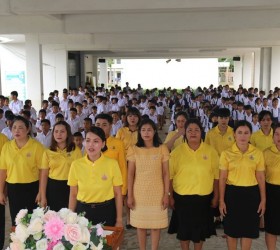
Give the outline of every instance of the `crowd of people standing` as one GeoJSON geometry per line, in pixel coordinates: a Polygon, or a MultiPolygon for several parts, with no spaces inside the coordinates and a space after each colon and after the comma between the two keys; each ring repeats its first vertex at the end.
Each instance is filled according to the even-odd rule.
{"type": "Polygon", "coordinates": [[[188,250],[192,241],[196,250],[201,249],[207,238],[216,234],[214,221],[222,221],[229,249],[237,249],[237,241],[241,238],[241,249],[251,249],[252,239],[259,238],[259,229],[264,227],[266,234],[266,243],[269,250],[276,249],[277,236],[280,232],[280,215],[277,201],[280,197],[280,167],[278,159],[280,154],[280,89],[276,88],[268,93],[254,88],[245,89],[241,86],[236,90],[226,86],[192,89],[188,87],[182,90],[162,89],[142,90],[140,83],[136,89],[131,89],[128,82],[123,89],[117,86],[107,90],[102,86],[94,89],[89,85],[75,89],[63,89],[61,97],[57,90],[50,93],[48,99],[43,101],[41,109],[37,112],[32,105],[32,100],[20,101],[16,91],[12,91],[10,99],[0,95],[0,124],[2,133],[0,135],[0,250],[4,245],[5,210],[4,206],[8,201],[13,227],[18,211],[26,207],[30,212],[39,205],[58,211],[66,206],[78,213],[86,211],[86,217],[95,224],[102,222],[110,226],[123,226],[123,208],[126,208],[126,229],[136,228],[140,250],[146,249],[147,230],[151,230],[151,242],[152,250],[158,249],[161,229],[168,227],[168,233],[177,235],[182,250],[188,250]],[[157,131],[162,129],[170,114],[171,120],[167,136],[162,144],[157,131]],[[168,208],[172,209],[171,221],[168,221],[168,208]]]}

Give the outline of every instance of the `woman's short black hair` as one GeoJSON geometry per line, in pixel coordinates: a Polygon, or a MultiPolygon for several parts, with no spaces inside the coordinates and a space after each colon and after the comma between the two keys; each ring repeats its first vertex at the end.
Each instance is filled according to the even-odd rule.
{"type": "Polygon", "coordinates": [[[252,133],[252,127],[251,123],[245,120],[242,120],[238,121],[234,127],[234,134],[238,128],[242,126],[244,126],[248,127],[251,133],[252,133]]]}
{"type": "Polygon", "coordinates": [[[31,128],[30,127],[30,123],[27,119],[22,116],[18,115],[19,116],[14,116],[13,122],[11,123],[15,124],[13,123],[17,121],[22,121],[27,129],[31,128]]]}
{"type": "Polygon", "coordinates": [[[259,122],[263,120],[264,117],[268,115],[271,119],[272,121],[273,118],[272,113],[270,111],[266,110],[262,110],[259,114],[258,116],[259,122]]]}
{"type": "Polygon", "coordinates": [[[103,141],[101,142],[105,142],[105,146],[101,149],[101,152],[103,152],[107,150],[108,149],[106,145],[106,138],[105,133],[102,128],[93,126],[91,126],[89,130],[88,129],[87,134],[91,132],[92,133],[98,136],[103,141]]]}
{"type": "Polygon", "coordinates": [[[145,147],[144,141],[141,136],[141,129],[144,125],[148,124],[151,125],[151,126],[155,132],[153,139],[153,146],[155,147],[159,147],[162,143],[160,139],[157,131],[157,127],[155,123],[150,119],[143,119],[140,124],[139,126],[138,133],[138,139],[136,145],[136,146],[141,147],[145,147]]]}

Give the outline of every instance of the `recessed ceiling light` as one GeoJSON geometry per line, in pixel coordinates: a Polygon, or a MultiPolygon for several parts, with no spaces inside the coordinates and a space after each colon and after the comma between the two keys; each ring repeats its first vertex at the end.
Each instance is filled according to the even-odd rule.
{"type": "Polygon", "coordinates": [[[4,37],[0,37],[0,43],[4,43],[11,42],[13,39],[8,38],[4,37]]]}

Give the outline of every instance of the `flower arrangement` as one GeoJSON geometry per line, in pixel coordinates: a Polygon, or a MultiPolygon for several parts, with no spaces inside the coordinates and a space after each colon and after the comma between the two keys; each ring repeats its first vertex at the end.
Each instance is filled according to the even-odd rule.
{"type": "Polygon", "coordinates": [[[84,216],[84,214],[77,214],[68,209],[64,208],[57,212],[48,209],[40,208],[34,209],[32,214],[28,214],[28,210],[24,209],[20,210],[16,218],[16,224],[15,231],[11,233],[10,238],[11,242],[7,250],[22,250],[26,249],[31,250],[35,249],[38,250],[92,250],[111,249],[111,247],[106,244],[106,238],[103,236],[104,232],[102,224],[93,225],[84,216]]]}

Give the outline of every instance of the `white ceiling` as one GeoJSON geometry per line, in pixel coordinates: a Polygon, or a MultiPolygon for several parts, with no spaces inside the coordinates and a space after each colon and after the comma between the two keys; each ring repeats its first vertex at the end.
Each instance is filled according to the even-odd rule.
{"type": "Polygon", "coordinates": [[[11,39],[13,43],[24,43],[26,34],[38,34],[40,43],[45,46],[52,45],[63,45],[69,50],[79,50],[94,54],[101,57],[146,58],[173,58],[214,57],[235,56],[253,52],[262,47],[280,46],[280,0],[237,0],[233,1],[217,0],[175,0],[171,1],[165,0],[108,0],[104,1],[96,0],[85,0],[81,1],[71,0],[0,0],[0,37],[6,37],[11,39]]]}

